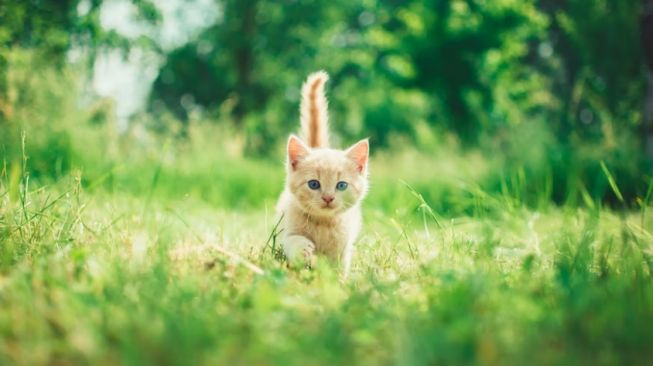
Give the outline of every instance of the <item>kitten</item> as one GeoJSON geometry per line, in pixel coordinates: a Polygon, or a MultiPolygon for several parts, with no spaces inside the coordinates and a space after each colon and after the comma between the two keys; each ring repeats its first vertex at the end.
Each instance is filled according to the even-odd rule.
{"type": "Polygon", "coordinates": [[[361,140],[346,150],[329,149],[327,102],[324,91],[324,85],[328,79],[327,73],[322,71],[311,74],[303,85],[300,111],[302,139],[294,135],[289,136],[287,147],[287,174],[285,188],[278,202],[277,210],[283,214],[281,238],[284,252],[291,265],[311,264],[316,253],[342,264],[344,278],[348,275],[355,240],[361,228],[362,221],[360,204],[367,191],[368,185],[367,181],[369,145],[368,139],[361,140]]]}

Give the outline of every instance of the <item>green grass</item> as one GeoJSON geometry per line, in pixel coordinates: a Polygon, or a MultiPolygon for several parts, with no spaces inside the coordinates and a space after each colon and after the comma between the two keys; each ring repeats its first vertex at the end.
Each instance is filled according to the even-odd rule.
{"type": "Polygon", "coordinates": [[[275,223],[273,209],[284,176],[279,160],[248,160],[188,152],[169,158],[136,159],[105,169],[100,163],[92,170],[73,172],[54,182],[31,182],[15,168],[7,167],[2,175],[0,219],[0,364],[407,364],[645,364],[653,357],[653,283],[650,275],[653,262],[653,220],[644,212],[613,212],[595,203],[589,209],[544,205],[537,211],[526,208],[509,188],[501,193],[487,193],[473,183],[488,173],[477,156],[427,156],[410,152],[377,155],[372,162],[372,189],[365,206],[365,227],[357,246],[351,279],[343,284],[328,263],[321,262],[312,270],[289,270],[266,242],[275,223]]]}
{"type": "MultiPolygon", "coordinates": [[[[280,258],[274,235],[274,207],[283,183],[283,145],[264,158],[243,158],[246,138],[228,128],[229,120],[190,121],[184,139],[141,129],[151,116],[132,123],[130,131],[117,132],[109,101],[80,108],[79,74],[33,67],[27,52],[14,60],[10,89],[16,90],[12,117],[0,123],[0,365],[25,364],[223,364],[227,365],[386,364],[589,364],[593,365],[650,364],[653,357],[653,217],[650,211],[653,181],[637,162],[634,145],[624,138],[595,144],[560,144],[551,133],[549,123],[520,123],[474,149],[461,149],[450,136],[420,127],[418,141],[397,140],[384,152],[373,145],[370,193],[364,204],[364,225],[349,281],[342,282],[336,269],[320,260],[312,270],[289,270],[280,258]]],[[[179,121],[157,120],[155,125],[169,132],[178,131],[179,121]]]]}

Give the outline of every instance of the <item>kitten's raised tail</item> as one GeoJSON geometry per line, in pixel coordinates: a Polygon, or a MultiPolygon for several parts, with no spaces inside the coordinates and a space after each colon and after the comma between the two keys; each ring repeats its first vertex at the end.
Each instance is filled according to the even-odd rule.
{"type": "Polygon", "coordinates": [[[309,75],[302,87],[302,97],[300,111],[302,136],[305,142],[312,148],[321,148],[329,146],[327,101],[324,90],[324,86],[329,78],[328,74],[324,71],[318,71],[309,75]]]}

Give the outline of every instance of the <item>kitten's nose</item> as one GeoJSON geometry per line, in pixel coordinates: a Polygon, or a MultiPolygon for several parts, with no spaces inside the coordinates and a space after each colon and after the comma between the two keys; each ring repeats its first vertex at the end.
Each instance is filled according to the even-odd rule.
{"type": "Polygon", "coordinates": [[[334,196],[330,195],[324,195],[326,196],[322,196],[323,201],[328,204],[332,202],[334,200],[334,196]]]}

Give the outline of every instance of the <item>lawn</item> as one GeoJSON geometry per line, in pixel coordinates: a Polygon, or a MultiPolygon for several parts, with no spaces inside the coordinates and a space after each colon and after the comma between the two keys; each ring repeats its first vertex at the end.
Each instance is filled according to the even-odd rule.
{"type": "Polygon", "coordinates": [[[523,204],[515,192],[487,193],[472,183],[488,171],[478,164],[480,157],[430,155],[409,153],[377,154],[372,161],[372,189],[364,208],[365,226],[357,247],[350,280],[342,281],[331,264],[321,261],[312,269],[288,270],[275,241],[274,203],[284,178],[280,161],[235,158],[211,158],[185,165],[183,158],[140,166],[138,160],[87,179],[80,169],[51,182],[29,182],[29,176],[8,168],[3,169],[0,214],[0,364],[376,364],[647,364],[653,356],[653,260],[652,219],[645,211],[613,210],[596,203],[583,207],[523,204]]]}
{"type": "Polygon", "coordinates": [[[401,0],[369,1],[175,0],[0,0],[0,365],[653,365],[653,112],[653,0],[401,0]],[[326,86],[331,147],[342,147],[370,138],[370,191],[363,203],[363,229],[357,243],[350,276],[344,280],[338,268],[320,257],[310,268],[289,268],[280,247],[276,201],[283,188],[287,135],[300,132],[302,84],[310,73],[323,69],[331,76],[326,86]]]}

